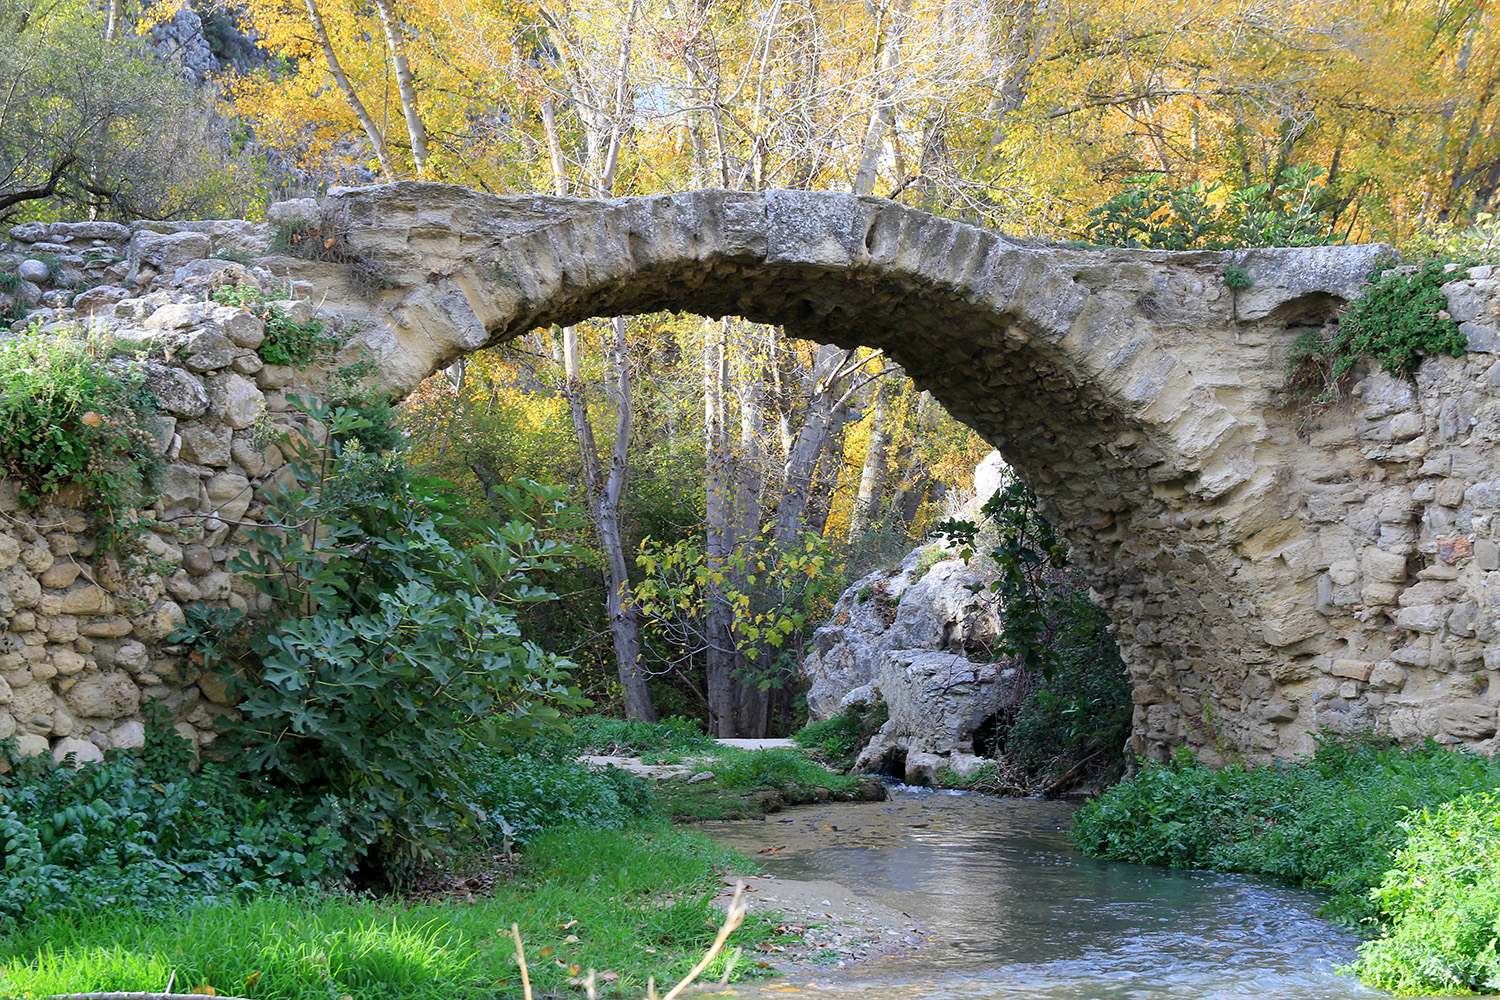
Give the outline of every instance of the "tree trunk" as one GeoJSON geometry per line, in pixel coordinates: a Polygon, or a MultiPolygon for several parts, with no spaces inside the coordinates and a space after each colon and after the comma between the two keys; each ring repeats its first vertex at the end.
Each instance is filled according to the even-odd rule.
{"type": "Polygon", "coordinates": [[[850,542],[855,541],[867,532],[880,507],[888,466],[888,448],[891,436],[889,413],[891,398],[898,387],[893,376],[882,376],[877,385],[872,406],[870,435],[855,504],[851,517],[847,537],[850,542]]]}
{"type": "Polygon", "coordinates": [[[828,432],[809,493],[805,517],[806,532],[820,536],[824,533],[843,464],[845,431],[851,416],[851,410],[847,403],[839,403],[830,417],[828,424],[828,432]]]}
{"type": "Polygon", "coordinates": [[[805,530],[808,501],[820,458],[823,453],[839,402],[837,389],[844,365],[852,355],[827,344],[819,349],[811,374],[811,394],[803,423],[787,454],[778,506],[774,540],[780,546],[787,546],[805,530]]]}
{"type": "MultiPolygon", "coordinates": [[[[739,394],[740,418],[740,436],[737,473],[736,535],[741,538],[754,536],[760,529],[765,470],[761,445],[765,430],[765,358],[756,349],[749,336],[743,336],[741,346],[742,358],[739,394]]],[[[740,323],[742,333],[748,333],[751,324],[740,323]]]]}
{"type": "Polygon", "coordinates": [[[553,184],[553,193],[560,197],[568,195],[568,186],[565,162],[556,122],[555,104],[550,96],[541,102],[540,109],[548,151],[553,184]]]}
{"type": "Polygon", "coordinates": [[[992,57],[993,94],[989,109],[989,119],[992,123],[989,151],[992,155],[1004,145],[1007,137],[1006,126],[1009,116],[1023,105],[1028,94],[1030,73],[1036,58],[1034,41],[1035,35],[1034,25],[1037,8],[1036,0],[1022,0],[1015,8],[1006,31],[996,24],[993,37],[1003,39],[992,57]]]}
{"type": "Polygon", "coordinates": [[[105,42],[112,42],[116,40],[124,20],[125,8],[125,0],[109,0],[106,26],[104,36],[105,42]]]}
{"type": "Polygon", "coordinates": [[[383,28],[397,82],[401,103],[411,145],[414,164],[418,178],[426,176],[428,159],[427,134],[421,115],[413,76],[404,49],[404,44],[399,23],[396,19],[391,0],[374,0],[383,28]]]}
{"type": "MultiPolygon", "coordinates": [[[[733,537],[733,466],[726,423],[727,343],[728,321],[705,320],[703,366],[706,526],[705,554],[708,573],[723,580],[730,574],[729,560],[735,541],[733,537]]],[[[736,669],[739,665],[733,633],[734,611],[719,583],[709,582],[705,596],[705,656],[706,686],[711,728],[719,737],[739,736],[736,669]]]]}
{"type": "Polygon", "coordinates": [[[931,404],[930,393],[922,392],[917,395],[915,409],[910,422],[910,443],[903,448],[895,466],[903,471],[900,485],[893,495],[891,506],[892,510],[899,512],[904,524],[909,528],[916,520],[922,502],[925,498],[931,476],[923,451],[924,437],[928,429],[926,423],[931,404]]]}
{"type": "MultiPolygon", "coordinates": [[[[329,71],[368,138],[386,181],[390,182],[396,180],[396,173],[391,161],[385,140],[345,73],[332,45],[316,0],[304,0],[312,28],[325,57],[329,71]]],[[[113,22],[114,4],[119,2],[123,8],[123,0],[111,0],[111,21],[113,22]]]]}
{"type": "Polygon", "coordinates": [[[618,509],[626,486],[632,417],[626,330],[623,317],[613,319],[614,337],[610,355],[611,395],[617,409],[618,423],[607,476],[601,467],[580,370],[580,355],[576,327],[565,328],[563,338],[566,390],[578,442],[589,509],[604,558],[603,570],[610,630],[628,717],[645,721],[657,720],[642,667],[638,613],[631,595],[618,509]]]}
{"type": "Polygon", "coordinates": [[[895,102],[894,91],[900,66],[901,43],[909,20],[909,13],[912,0],[897,0],[889,21],[879,56],[875,84],[874,103],[870,114],[853,185],[853,193],[860,195],[873,195],[881,150],[895,118],[895,102]]]}

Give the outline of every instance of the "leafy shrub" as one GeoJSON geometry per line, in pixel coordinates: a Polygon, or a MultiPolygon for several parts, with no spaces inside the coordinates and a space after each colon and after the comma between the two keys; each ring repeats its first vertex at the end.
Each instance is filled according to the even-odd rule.
{"type": "Polygon", "coordinates": [[[214,291],[213,299],[221,304],[242,308],[263,320],[265,324],[264,339],[256,350],[267,364],[304,367],[332,354],[341,344],[341,338],[316,319],[303,323],[294,322],[274,300],[268,299],[260,287],[247,284],[223,285],[214,291]]]}
{"type": "Polygon", "coordinates": [[[1447,311],[1447,301],[1441,290],[1444,284],[1468,277],[1466,262],[1443,257],[1406,267],[1392,267],[1371,279],[1375,283],[1348,307],[1331,338],[1310,330],[1299,337],[1292,347],[1290,388],[1296,395],[1309,396],[1318,404],[1337,400],[1343,383],[1361,358],[1372,358],[1385,373],[1412,380],[1423,357],[1442,354],[1460,358],[1467,348],[1467,338],[1447,311]]]}
{"type": "Polygon", "coordinates": [[[1370,984],[1402,994],[1494,993],[1500,990],[1500,799],[1494,791],[1471,794],[1417,813],[1401,824],[1407,840],[1371,897],[1391,926],[1379,939],[1363,944],[1355,970],[1370,984]]]}
{"type": "MultiPolygon", "coordinates": [[[[997,490],[981,509],[996,533],[988,556],[998,573],[987,589],[997,597],[1001,626],[994,653],[1012,659],[1025,672],[1026,694],[1013,710],[999,712],[976,735],[977,751],[1006,759],[1006,780],[1046,792],[1086,762],[1104,774],[1121,766],[1132,713],[1129,682],[1118,647],[1107,628],[1108,619],[1067,576],[1067,550],[1041,511],[1035,494],[1017,479],[997,490]]],[[[981,530],[975,522],[950,520],[938,528],[960,545],[960,557],[970,560],[981,530]]]]}
{"type": "Polygon", "coordinates": [[[312,363],[338,346],[339,338],[327,330],[318,319],[298,324],[277,307],[268,306],[263,315],[265,322],[265,338],[257,350],[267,364],[302,367],[312,363]]]}
{"type": "Polygon", "coordinates": [[[46,494],[71,483],[81,486],[97,518],[106,550],[136,523],[135,511],[145,505],[149,476],[162,462],[155,422],[155,400],[145,388],[144,372],[123,359],[110,359],[103,345],[68,336],[28,333],[0,341],[0,461],[6,474],[23,484],[22,501],[33,504],[46,494]]]}
{"type": "Polygon", "coordinates": [[[270,888],[312,885],[344,873],[350,846],[339,834],[335,807],[330,801],[280,792],[248,778],[229,765],[206,761],[195,773],[187,768],[192,756],[177,734],[165,729],[149,734],[148,752],[75,768],[42,758],[8,759],[11,770],[0,778],[0,930],[10,930],[55,912],[89,911],[107,906],[163,914],[195,899],[236,897],[270,888]]]}
{"type": "MultiPolygon", "coordinates": [[[[997,597],[1003,624],[994,653],[1015,658],[1025,667],[1049,675],[1058,667],[1054,640],[1068,594],[1047,576],[1048,570],[1062,570],[1067,564],[1066,549],[1049,521],[1040,512],[1036,495],[1020,480],[1011,480],[986,502],[980,510],[994,525],[998,538],[988,554],[999,572],[986,589],[997,597]]],[[[973,521],[948,520],[937,529],[958,544],[961,559],[972,559],[980,527],[973,521]]]]}
{"type": "Polygon", "coordinates": [[[468,754],[462,770],[474,802],[482,812],[489,836],[497,843],[508,840],[527,844],[543,831],[562,826],[583,826],[595,829],[617,829],[651,812],[650,787],[644,779],[618,768],[593,769],[575,761],[534,757],[527,754],[506,755],[487,748],[476,748],[468,754]]]}
{"type": "MultiPolygon", "coordinates": [[[[1322,169],[1310,165],[1285,168],[1275,185],[1260,183],[1221,192],[1221,185],[1196,183],[1174,188],[1163,177],[1149,176],[1129,178],[1124,190],[1090,211],[1084,238],[1097,245],[1173,250],[1201,249],[1220,250],[1238,247],[1323,245],[1342,241],[1333,231],[1330,210],[1337,202],[1320,182],[1322,169]]],[[[1226,272],[1230,287],[1249,287],[1232,283],[1235,279],[1226,272]]]]}
{"type": "Polygon", "coordinates": [[[233,678],[251,764],[294,786],[328,791],[347,807],[348,837],[373,851],[376,865],[395,870],[428,853],[453,831],[474,823],[460,773],[466,742],[475,738],[494,745],[519,740],[559,720],[558,707],[578,707],[582,700],[567,681],[567,662],[522,639],[514,607],[555,597],[537,581],[566,549],[542,536],[538,525],[571,515],[559,492],[530,482],[506,487],[514,509],[532,514],[480,532],[484,545],[460,550],[447,536],[456,531],[439,484],[412,479],[394,456],[369,456],[347,437],[364,419],[355,411],[302,401],[327,432],[324,448],[286,441],[300,485],[275,495],[269,511],[272,527],[252,533],[260,551],[243,554],[235,564],[276,600],[279,613],[256,632],[242,678],[233,678]]]}
{"type": "Polygon", "coordinates": [[[1500,762],[1459,750],[1447,751],[1432,742],[1420,747],[1393,747],[1366,740],[1323,740],[1310,758],[1252,769],[1234,763],[1214,772],[1184,754],[1170,764],[1145,766],[1139,774],[1086,804],[1074,817],[1074,838],[1087,853],[1103,858],[1269,875],[1334,892],[1324,914],[1345,923],[1368,924],[1377,918],[1378,906],[1368,896],[1390,866],[1392,855],[1407,839],[1400,822],[1407,810],[1433,806],[1472,791],[1500,785],[1500,762]]]}
{"type": "Polygon", "coordinates": [[[823,721],[811,723],[791,736],[797,745],[831,768],[846,771],[852,768],[859,751],[863,749],[888,719],[888,708],[882,700],[874,704],[860,703],[851,705],[839,714],[823,721]]]}
{"type": "Polygon", "coordinates": [[[1133,707],[1129,677],[1115,641],[1107,631],[1108,619],[1102,610],[1092,605],[1081,591],[1071,590],[1057,606],[1058,629],[1055,666],[1051,675],[1040,678],[1027,694],[1003,738],[1002,750],[1007,761],[1025,768],[1043,785],[1055,781],[1083,760],[1098,755],[1118,762],[1131,730],[1133,707]]]}
{"type": "Polygon", "coordinates": [[[1398,247],[1404,259],[1423,260],[1469,261],[1475,264],[1500,264],[1500,221],[1493,212],[1479,212],[1469,221],[1457,219],[1435,224],[1415,232],[1398,247]]]}
{"type": "Polygon", "coordinates": [[[1373,357],[1387,373],[1411,379],[1422,356],[1442,353],[1461,357],[1468,342],[1446,310],[1447,302],[1441,291],[1442,284],[1468,276],[1466,269],[1454,269],[1440,261],[1429,261],[1410,273],[1403,269],[1389,270],[1372,288],[1355,300],[1342,318],[1331,347],[1336,359],[1329,375],[1335,384],[1347,374],[1361,355],[1373,357]]]}

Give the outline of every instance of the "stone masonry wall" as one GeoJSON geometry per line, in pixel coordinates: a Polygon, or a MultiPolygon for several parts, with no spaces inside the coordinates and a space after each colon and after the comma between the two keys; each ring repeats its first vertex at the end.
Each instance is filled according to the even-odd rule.
{"type": "Polygon", "coordinates": [[[881,348],[997,448],[1035,491],[1112,623],[1135,685],[1135,749],[1157,758],[1186,743],[1204,756],[1286,757],[1311,750],[1315,730],[1368,728],[1496,750],[1500,739],[1500,273],[1481,267],[1444,289],[1470,344],[1463,358],[1427,358],[1413,383],[1360,369],[1345,400],[1320,410],[1287,394],[1288,355],[1299,336],[1329,328],[1386,251],[1375,246],[1175,253],[1036,246],[875,199],[817,192],[694,192],[640,199],[498,198],[447,186],[406,183],[330,191],[325,201],[275,209],[314,215],[383,276],[382,289],[360,288],[347,267],[268,256],[268,229],[241,222],[21,227],[12,233],[13,257],[48,256],[89,290],[76,297],[36,269],[17,290],[49,322],[89,319],[157,354],[152,374],[172,422],[154,546],[164,572],[131,581],[92,561],[75,496],[26,512],[0,490],[1,733],[14,732],[31,752],[99,749],[136,740],[142,700],[159,700],[200,745],[230,710],[211,679],[196,678],[164,640],[190,600],[254,601],[253,591],[224,568],[284,460],[258,429],[296,423],[285,394],[321,379],[264,365],[252,316],[205,302],[207,289],[238,269],[213,254],[244,255],[262,286],[295,275],[288,308],[310,316],[317,301],[352,319],[342,360],[369,357],[398,393],[462,356],[539,326],[670,308],[782,324],[796,337],[881,348]],[[1248,273],[1249,289],[1228,287],[1228,267],[1248,273]]]}
{"type": "Polygon", "coordinates": [[[287,431],[317,434],[318,427],[288,404],[287,393],[316,391],[325,373],[267,365],[256,351],[264,337],[264,322],[247,310],[214,304],[210,292],[228,282],[258,287],[299,323],[316,317],[337,329],[343,319],[306,301],[311,285],[275,278],[266,266],[248,267],[213,255],[266,258],[269,226],[233,221],[177,224],[39,224],[16,227],[0,255],[21,265],[16,297],[38,307],[15,325],[108,335],[144,354],[149,386],[161,404],[160,443],[166,462],[144,540],[145,564],[134,569],[96,550],[80,491],[68,487],[34,508],[22,504],[18,483],[0,479],[0,737],[15,737],[22,753],[99,759],[103,750],[142,745],[144,705],[159,703],[179,733],[197,747],[208,747],[235,712],[221,677],[199,672],[168,639],[191,602],[204,601],[245,610],[266,608],[269,600],[228,566],[248,541],[245,531],[263,517],[266,489],[287,483],[290,472],[276,440],[287,431]]]}

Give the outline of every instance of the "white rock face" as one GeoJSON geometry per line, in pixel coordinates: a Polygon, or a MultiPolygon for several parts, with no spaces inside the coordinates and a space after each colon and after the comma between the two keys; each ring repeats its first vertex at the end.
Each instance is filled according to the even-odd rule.
{"type": "Polygon", "coordinates": [[[811,651],[801,666],[811,685],[806,698],[811,719],[826,719],[838,713],[845,698],[856,689],[877,683],[883,655],[892,650],[940,650],[959,655],[992,647],[999,625],[992,598],[968,591],[970,585],[988,585],[989,577],[956,559],[933,560],[943,552],[930,544],[909,554],[894,571],[877,571],[851,585],[835,604],[828,622],[814,633],[811,651]]]}

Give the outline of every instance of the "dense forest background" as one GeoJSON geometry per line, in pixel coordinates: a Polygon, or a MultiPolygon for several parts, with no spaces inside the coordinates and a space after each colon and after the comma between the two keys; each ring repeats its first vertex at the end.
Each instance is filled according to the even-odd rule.
{"type": "MultiPolygon", "coordinates": [[[[1500,189],[1500,40],[1487,0],[1431,0],[1375,5],[1349,0],[1192,0],[1085,2],[910,0],[272,0],[139,4],[134,0],[0,0],[0,220],[256,217],[269,201],[344,185],[414,177],[497,192],[612,197],[707,187],[828,189],[872,195],[1038,239],[1177,248],[1386,240],[1410,251],[1496,242],[1492,216],[1500,189]]],[[[984,446],[878,354],[824,348],[742,320],[662,315],[611,319],[534,334],[433,377],[392,417],[412,468],[453,484],[454,501],[475,524],[512,518],[515,477],[575,485],[577,558],[558,588],[566,599],[525,609],[532,629],[578,664],[576,675],[595,702],[644,719],[675,712],[704,716],[721,736],[785,727],[796,714],[794,668],[802,646],[845,584],[906,551],[961,502],[984,446]]],[[[286,243],[337,234],[281,232],[286,243]]]]}

